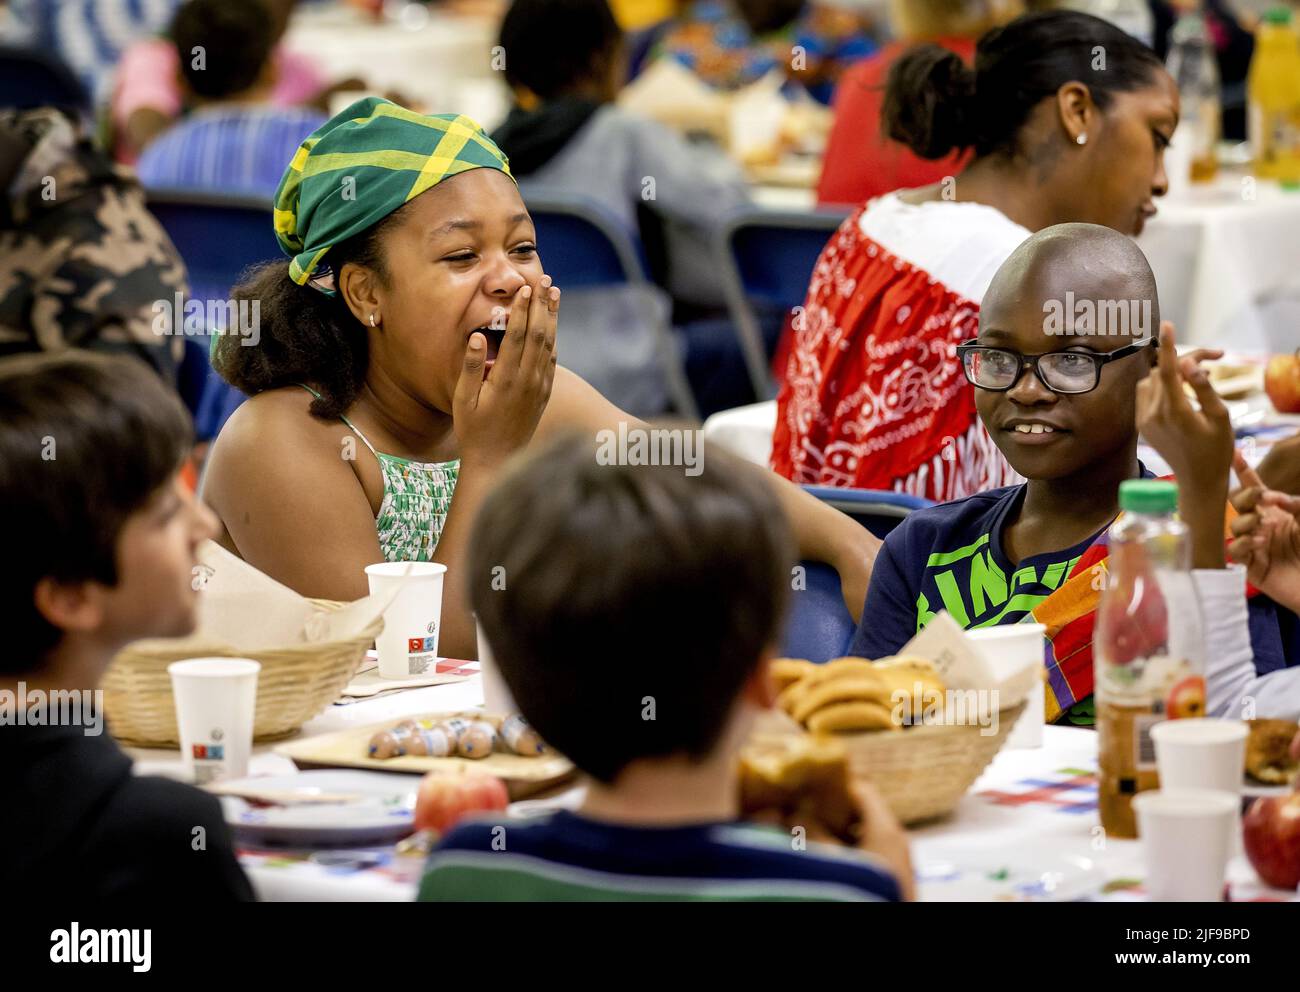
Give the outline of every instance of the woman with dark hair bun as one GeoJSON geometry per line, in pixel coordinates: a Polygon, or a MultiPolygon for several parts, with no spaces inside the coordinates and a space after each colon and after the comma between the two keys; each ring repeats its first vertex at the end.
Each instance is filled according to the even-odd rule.
{"type": "Polygon", "coordinates": [[[1130,235],[1138,234],[1168,186],[1162,157],[1180,115],[1177,88],[1152,50],[1102,19],[1064,11],[1026,15],[981,36],[972,69],[956,54],[933,44],[914,47],[891,67],[883,108],[885,132],[925,159],[939,159],[969,148],[973,157],[960,174],[927,187],[888,194],[865,204],[846,220],[824,249],[814,269],[802,319],[796,323],[787,373],[778,401],[772,463],[777,472],[798,482],[906,491],[937,500],[958,498],[1017,480],[980,423],[954,348],[977,333],[980,303],[995,270],[1030,233],[1067,221],[1101,224],[1130,235]]]}

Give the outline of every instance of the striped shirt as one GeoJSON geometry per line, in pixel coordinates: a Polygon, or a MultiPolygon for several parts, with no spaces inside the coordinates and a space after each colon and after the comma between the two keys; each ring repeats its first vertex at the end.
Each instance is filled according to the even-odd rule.
{"type": "Polygon", "coordinates": [[[111,89],[113,72],[126,48],[134,42],[167,29],[181,0],[10,0],[5,39],[12,43],[52,51],[60,57],[80,80],[96,105],[107,102],[111,89]]]}
{"type": "Polygon", "coordinates": [[[196,111],[150,144],[141,155],[136,167],[142,184],[148,188],[178,188],[273,198],[282,177],[299,144],[327,118],[317,110],[263,106],[222,106],[196,111]]]}
{"type": "Polygon", "coordinates": [[[800,845],[780,830],[743,823],[721,823],[665,828],[629,827],[598,822],[563,810],[544,817],[500,823],[478,819],[453,829],[430,856],[419,890],[419,901],[897,901],[901,896],[895,878],[864,854],[817,844],[800,845]]]}

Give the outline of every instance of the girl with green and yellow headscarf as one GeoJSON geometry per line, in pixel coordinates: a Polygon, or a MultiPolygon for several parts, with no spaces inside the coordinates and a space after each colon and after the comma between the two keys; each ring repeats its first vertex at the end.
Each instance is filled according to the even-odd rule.
{"type": "MultiPolygon", "coordinates": [[[[347,601],[367,594],[364,566],[383,560],[435,560],[448,565],[439,652],[449,657],[476,657],[474,622],[464,605],[466,547],[471,519],[503,460],[538,437],[576,428],[596,439],[598,431],[636,423],[576,376],[556,366],[556,332],[560,293],[543,270],[532,223],[502,153],[473,121],[457,115],[422,115],[374,98],[358,101],[309,136],[296,153],[277,192],[274,220],[277,239],[290,260],[263,264],[235,289],[235,298],[259,302],[259,336],[218,338],[213,363],[227,381],[252,397],[227,421],[210,456],[203,496],[222,520],[222,545],[303,595],[347,601]]],[[[838,566],[852,614],[859,614],[878,541],[855,523],[773,475],[806,556],[838,566]]]]}

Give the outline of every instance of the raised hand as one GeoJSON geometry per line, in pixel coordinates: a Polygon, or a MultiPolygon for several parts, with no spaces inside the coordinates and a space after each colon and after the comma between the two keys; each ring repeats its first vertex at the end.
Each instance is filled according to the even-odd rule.
{"type": "MultiPolygon", "coordinates": [[[[1138,425],[1141,435],[1167,461],[1179,480],[1187,479],[1188,487],[1210,485],[1226,488],[1234,445],[1234,434],[1226,407],[1210,383],[1208,375],[1198,361],[1221,353],[1199,350],[1179,359],[1175,349],[1175,332],[1172,323],[1165,321],[1161,325],[1159,364],[1138,387],[1137,401],[1138,425]],[[1184,381],[1191,386],[1200,405],[1199,411],[1192,405],[1183,387],[1184,381]]],[[[1221,511],[1223,500],[1217,499],[1221,511]]]]}
{"type": "Polygon", "coordinates": [[[545,275],[536,284],[521,287],[512,301],[503,341],[492,367],[487,369],[487,340],[480,331],[471,335],[453,399],[454,428],[461,445],[462,460],[495,465],[530,441],[549,399],[556,369],[556,332],[560,292],[545,275]]]}
{"type": "Polygon", "coordinates": [[[1234,433],[1226,406],[1210,384],[1208,375],[1198,361],[1221,353],[1200,350],[1178,359],[1173,324],[1166,321],[1161,324],[1159,364],[1137,387],[1137,421],[1140,434],[1169,463],[1178,481],[1180,513],[1192,532],[1194,568],[1220,568],[1224,567],[1223,516],[1234,449],[1234,433]],[[1191,385],[1201,409],[1194,408],[1183,387],[1184,381],[1191,385]]]}
{"type": "Polygon", "coordinates": [[[1293,611],[1300,611],[1300,498],[1267,489],[1257,473],[1238,455],[1235,465],[1242,487],[1231,495],[1230,501],[1239,514],[1231,523],[1232,539],[1228,546],[1228,557],[1246,566],[1249,581],[1273,600],[1293,611]]]}

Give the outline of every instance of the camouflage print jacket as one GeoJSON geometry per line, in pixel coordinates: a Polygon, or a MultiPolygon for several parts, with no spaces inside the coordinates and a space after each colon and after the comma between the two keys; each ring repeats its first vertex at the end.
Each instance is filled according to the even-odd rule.
{"type": "Polygon", "coordinates": [[[45,108],[27,111],[0,110],[0,236],[0,354],[77,347],[103,352],[134,354],[148,362],[173,386],[184,348],[180,336],[155,333],[156,301],[170,302],[187,286],[184,265],[167,235],[147,209],[141,187],[77,132],[77,126],[59,111],[45,108]]]}

